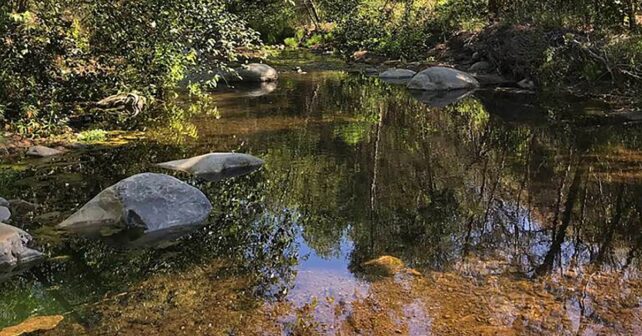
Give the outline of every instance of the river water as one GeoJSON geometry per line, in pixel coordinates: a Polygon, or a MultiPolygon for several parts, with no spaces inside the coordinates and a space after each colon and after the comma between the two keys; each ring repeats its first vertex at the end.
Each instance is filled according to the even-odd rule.
{"type": "Polygon", "coordinates": [[[219,91],[201,96],[178,94],[166,102],[169,113],[133,126],[145,132],[111,133],[109,141],[51,159],[36,160],[16,159],[0,165],[0,194],[6,198],[27,200],[40,206],[16,214],[13,224],[27,229],[49,257],[46,262],[0,282],[0,327],[15,325],[32,316],[63,315],[63,323],[46,335],[428,335],[557,335],[642,334],[642,284],[640,276],[642,237],[642,126],[616,117],[605,117],[606,106],[572,97],[536,95],[505,90],[486,90],[454,97],[421,96],[375,78],[336,70],[316,70],[306,74],[284,71],[277,85],[219,91]],[[52,227],[105,188],[126,177],[146,171],[163,172],[152,164],[217,151],[236,151],[264,158],[266,165],[256,173],[220,182],[203,182],[182,173],[169,173],[202,189],[215,207],[207,225],[170,246],[130,249],[113,242],[57,234],[52,227]]]}

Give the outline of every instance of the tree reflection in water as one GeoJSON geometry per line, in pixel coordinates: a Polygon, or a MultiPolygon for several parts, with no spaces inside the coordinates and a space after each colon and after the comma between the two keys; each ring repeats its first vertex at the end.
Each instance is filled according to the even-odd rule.
{"type": "MultiPolygon", "coordinates": [[[[118,147],[99,148],[21,169],[4,169],[2,183],[5,196],[41,203],[43,213],[60,212],[61,218],[115,181],[142,171],[153,170],[153,163],[216,151],[243,151],[266,159],[265,169],[249,176],[218,183],[205,183],[180,174],[175,175],[203,189],[216,207],[208,226],[170,249],[124,252],[99,242],[49,236],[45,227],[52,224],[31,213],[17,218],[41,240],[54,259],[4,284],[0,298],[1,310],[14,312],[0,318],[0,325],[17,323],[33,311],[48,313],[75,311],[76,321],[87,328],[100,328],[118,319],[118,330],[131,330],[132,324],[118,317],[108,317],[116,305],[95,302],[141,287],[140,297],[127,297],[133,302],[165,307],[168,303],[144,298],[161,294],[157,288],[173,303],[172,294],[192,285],[205,294],[190,296],[191,304],[176,304],[186,311],[173,317],[163,332],[196,318],[199,310],[213,309],[231,320],[213,327],[242,331],[254,322],[281,330],[326,332],[330,323],[350,334],[359,328],[396,331],[396,320],[376,315],[377,323],[369,325],[365,322],[379,304],[412,322],[400,328],[403,333],[432,331],[441,334],[507,330],[528,333],[574,330],[579,332],[596,325],[614,332],[631,332],[640,327],[639,302],[630,301],[641,291],[638,279],[642,238],[640,219],[642,182],[640,126],[611,124],[598,127],[563,97],[511,97],[506,105],[492,100],[493,92],[474,93],[442,108],[430,108],[400,88],[373,79],[336,72],[319,72],[302,76],[285,74],[274,93],[250,98],[236,91],[213,95],[218,115],[193,112],[151,122],[149,136],[118,147]],[[310,305],[301,289],[317,286],[338,288],[351,283],[369,299],[357,296],[342,304],[338,318],[319,317],[319,305],[310,305]],[[404,287],[389,278],[371,283],[361,263],[383,255],[393,255],[425,275],[425,279],[403,280],[404,287]],[[354,279],[341,272],[307,287],[301,281],[330,270],[329,266],[350,270],[354,279]],[[529,300],[548,308],[562,304],[566,316],[541,318],[545,312],[523,303],[529,300]],[[236,302],[233,306],[215,303],[218,294],[236,302]],[[25,303],[26,292],[41,292],[41,298],[25,303]],[[604,314],[598,303],[610,302],[612,312],[604,314]],[[299,251],[308,250],[317,264],[313,264],[299,251]],[[619,296],[612,292],[615,283],[623,287],[619,296]],[[190,124],[187,136],[177,125],[190,124]]],[[[188,109],[193,101],[179,96],[174,109],[188,109]]]]}

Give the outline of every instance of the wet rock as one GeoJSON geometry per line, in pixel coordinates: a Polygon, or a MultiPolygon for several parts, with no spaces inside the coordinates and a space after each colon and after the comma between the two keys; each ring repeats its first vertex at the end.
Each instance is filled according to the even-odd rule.
{"type": "Polygon", "coordinates": [[[211,153],[191,158],[161,163],[157,166],[167,169],[189,173],[208,181],[217,181],[228,178],[245,175],[260,168],[264,163],[264,161],[251,155],[239,153],[211,153]]]}
{"type": "Polygon", "coordinates": [[[137,230],[147,233],[180,227],[201,225],[208,217],[212,207],[206,196],[199,190],[173,177],[164,174],[144,173],[127,178],[104,190],[86,204],[82,208],[58,225],[58,228],[86,234],[100,234],[104,236],[109,236],[126,229],[137,230]]]}
{"type": "Polygon", "coordinates": [[[0,206],[0,222],[5,222],[11,218],[11,212],[8,208],[4,206],[0,206]]]}
{"type": "Polygon", "coordinates": [[[270,66],[265,64],[255,63],[251,63],[234,69],[235,73],[231,73],[233,72],[223,74],[223,76],[227,82],[272,82],[278,80],[278,72],[274,68],[270,66]]]}
{"type": "Polygon", "coordinates": [[[535,83],[532,80],[528,79],[523,79],[517,83],[517,86],[523,89],[530,90],[534,90],[536,87],[535,83]]]}
{"type": "Polygon", "coordinates": [[[32,237],[24,231],[18,228],[2,223],[0,223],[0,272],[5,273],[11,272],[16,268],[29,264],[42,258],[43,254],[28,247],[29,243],[32,241],[32,237]]]}
{"type": "Polygon", "coordinates": [[[4,198],[0,197],[0,206],[9,207],[10,207],[10,205],[9,201],[4,198]]]}
{"type": "Polygon", "coordinates": [[[392,68],[382,72],[379,76],[380,78],[385,79],[400,79],[411,78],[415,76],[417,72],[407,69],[402,69],[392,68]]]}
{"type": "Polygon", "coordinates": [[[474,89],[479,87],[479,83],[472,75],[455,69],[444,67],[432,67],[420,72],[414,77],[410,81],[407,86],[410,89],[430,91],[442,91],[464,89],[474,89]]]}
{"type": "Polygon", "coordinates": [[[398,258],[391,256],[381,256],[381,257],[362,263],[361,266],[367,275],[376,276],[382,276],[386,277],[393,276],[399,274],[406,274],[416,276],[421,276],[421,273],[413,269],[407,268],[403,261],[398,258]]]}
{"type": "Polygon", "coordinates": [[[470,72],[487,72],[491,70],[492,69],[492,65],[489,63],[485,61],[480,61],[475,63],[467,70],[470,72]]]}
{"type": "Polygon", "coordinates": [[[33,146],[29,148],[26,154],[30,156],[39,157],[48,157],[62,154],[63,152],[59,150],[39,145],[35,146],[33,146]]]}
{"type": "Polygon", "coordinates": [[[60,315],[53,316],[44,316],[32,317],[17,325],[5,328],[0,331],[0,336],[13,336],[29,334],[40,331],[46,331],[55,329],[61,321],[63,321],[64,317],[60,315]]]}

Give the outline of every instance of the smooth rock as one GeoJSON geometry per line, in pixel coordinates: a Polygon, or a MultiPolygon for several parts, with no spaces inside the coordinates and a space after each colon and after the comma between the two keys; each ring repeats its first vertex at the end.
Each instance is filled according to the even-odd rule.
{"type": "Polygon", "coordinates": [[[4,198],[0,197],[0,206],[9,207],[10,207],[10,202],[4,198]]]}
{"type": "Polygon", "coordinates": [[[530,90],[534,90],[536,87],[535,82],[527,78],[522,80],[517,83],[517,86],[523,89],[530,90]]]}
{"type": "Polygon", "coordinates": [[[33,262],[42,258],[43,254],[28,247],[28,244],[32,241],[32,237],[24,231],[18,228],[2,223],[0,223],[0,272],[10,272],[15,268],[33,262]]]}
{"type": "Polygon", "coordinates": [[[11,212],[8,208],[4,206],[0,206],[0,222],[4,222],[10,219],[11,217],[11,212]]]}
{"type": "Polygon", "coordinates": [[[455,69],[444,67],[432,67],[420,72],[414,77],[410,81],[407,86],[410,89],[430,91],[441,91],[465,89],[474,89],[479,87],[479,83],[474,77],[467,73],[455,69]]]}
{"type": "Polygon", "coordinates": [[[264,163],[264,161],[251,155],[239,153],[211,153],[191,158],[161,163],[157,165],[167,169],[189,173],[208,181],[218,181],[227,178],[245,175],[260,168],[264,163]]]}
{"type": "Polygon", "coordinates": [[[41,157],[46,157],[58,155],[63,153],[62,151],[55,149],[39,145],[35,146],[33,146],[29,148],[26,154],[30,156],[41,157]]]}
{"type": "Polygon", "coordinates": [[[417,72],[407,69],[402,69],[392,68],[382,72],[379,76],[380,78],[385,79],[400,79],[411,78],[415,76],[417,72]]]}
{"type": "Polygon", "coordinates": [[[270,66],[265,64],[255,63],[251,63],[234,69],[236,73],[224,73],[223,76],[227,82],[272,82],[278,80],[278,72],[274,68],[270,66]]]}
{"type": "Polygon", "coordinates": [[[475,63],[467,70],[470,72],[486,72],[492,69],[492,65],[489,63],[485,61],[480,61],[475,63]]]}
{"type": "Polygon", "coordinates": [[[0,336],[13,336],[29,334],[40,331],[46,331],[55,329],[58,325],[65,318],[61,315],[57,315],[53,316],[42,316],[32,317],[17,325],[4,328],[5,329],[0,330],[0,336]]]}
{"type": "Polygon", "coordinates": [[[197,226],[203,224],[208,217],[212,207],[206,196],[199,190],[173,177],[164,174],[144,173],[127,178],[104,190],[91,200],[75,213],[58,225],[58,228],[81,233],[92,234],[99,233],[103,236],[109,236],[118,232],[128,229],[141,231],[146,234],[151,232],[187,226],[197,226]]]}

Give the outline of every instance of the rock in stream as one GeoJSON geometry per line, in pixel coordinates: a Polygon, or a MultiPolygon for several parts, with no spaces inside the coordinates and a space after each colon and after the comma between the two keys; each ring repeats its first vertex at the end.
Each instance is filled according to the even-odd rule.
{"type": "Polygon", "coordinates": [[[228,178],[245,175],[259,169],[264,163],[264,161],[256,157],[247,154],[237,153],[211,153],[191,158],[161,163],[157,165],[167,169],[189,173],[208,181],[219,181],[228,178]]]}
{"type": "Polygon", "coordinates": [[[28,247],[32,240],[32,237],[26,232],[18,228],[2,223],[0,223],[0,273],[9,273],[20,267],[27,265],[42,258],[43,254],[35,250],[28,247]]]}
{"type": "Polygon", "coordinates": [[[144,173],[127,178],[104,190],[96,196],[75,213],[57,226],[61,229],[87,234],[99,234],[103,236],[110,236],[124,230],[137,230],[147,234],[154,232],[197,226],[203,224],[208,217],[212,207],[206,196],[199,190],[173,177],[164,174],[144,173]]]}
{"type": "Polygon", "coordinates": [[[442,91],[466,89],[474,89],[480,86],[477,80],[472,75],[455,69],[444,67],[432,67],[418,73],[416,76],[411,79],[407,86],[410,89],[429,91],[442,91]]]}

